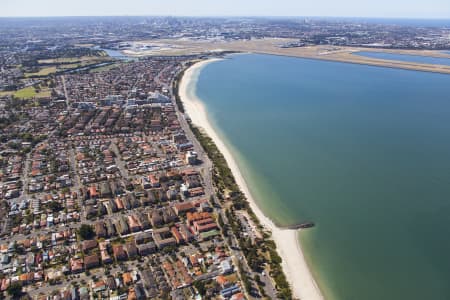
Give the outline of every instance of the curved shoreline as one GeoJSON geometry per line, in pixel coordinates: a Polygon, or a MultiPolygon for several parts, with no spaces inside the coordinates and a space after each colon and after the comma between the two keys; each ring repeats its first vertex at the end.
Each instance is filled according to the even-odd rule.
{"type": "Polygon", "coordinates": [[[264,227],[272,232],[272,237],[277,246],[277,250],[282,259],[282,267],[287,279],[291,286],[294,297],[304,300],[323,300],[324,298],[308,267],[298,239],[298,230],[284,229],[278,227],[260,210],[251,194],[245,179],[242,175],[238,165],[231,152],[216,132],[207,117],[207,112],[205,107],[201,101],[195,94],[195,90],[190,88],[192,84],[196,84],[201,69],[208,64],[221,59],[209,59],[195,64],[186,70],[180,82],[179,89],[179,96],[192,123],[202,128],[212,139],[223,155],[235,178],[237,183],[247,198],[251,208],[264,227]]]}

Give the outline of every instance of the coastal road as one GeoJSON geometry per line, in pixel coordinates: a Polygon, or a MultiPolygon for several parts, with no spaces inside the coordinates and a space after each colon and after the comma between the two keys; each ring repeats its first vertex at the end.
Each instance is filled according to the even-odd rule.
{"type": "MultiPolygon", "coordinates": [[[[257,299],[262,297],[255,280],[256,275],[258,275],[263,283],[265,293],[269,299],[277,299],[277,293],[273,282],[267,274],[263,275],[252,271],[250,268],[246,259],[239,247],[235,236],[231,233],[232,238],[230,248],[234,257],[242,262],[242,272],[245,272],[251,279],[251,290],[249,291],[250,298],[257,299]]],[[[202,162],[203,169],[202,176],[204,180],[206,195],[215,195],[215,190],[212,178],[213,164],[193,133],[186,119],[184,114],[180,112],[174,100],[173,103],[176,108],[177,117],[180,122],[180,125],[184,131],[188,139],[193,143],[195,151],[198,153],[199,158],[202,162]]],[[[224,223],[228,225],[229,223],[222,208],[219,209],[215,208],[216,213],[221,215],[224,223]]],[[[175,99],[171,88],[169,89],[172,99],[175,99]]]]}
{"type": "MultiPolygon", "coordinates": [[[[172,102],[176,109],[176,113],[181,126],[187,138],[191,141],[194,146],[194,150],[198,153],[198,158],[202,163],[202,169],[201,173],[204,181],[205,189],[205,195],[215,195],[214,191],[212,177],[213,164],[193,133],[186,119],[184,114],[180,112],[177,105],[174,100],[175,99],[171,88],[169,88],[170,93],[172,102]]],[[[173,86],[173,81],[171,85],[173,86]]]]}
{"type": "MultiPolygon", "coordinates": [[[[201,173],[204,181],[205,191],[205,195],[215,195],[212,177],[213,164],[193,133],[188,123],[185,118],[185,115],[180,112],[174,100],[174,96],[172,93],[172,89],[169,89],[172,97],[171,98],[176,109],[177,116],[181,126],[185,133],[187,138],[192,142],[194,146],[194,150],[198,153],[198,159],[201,160],[203,169],[201,173]]],[[[253,293],[258,290],[256,286],[256,291],[253,287],[251,291],[245,291],[251,294],[251,299],[260,298],[259,293],[253,293]],[[252,296],[254,295],[257,294],[257,297],[252,296]]],[[[232,253],[235,258],[243,257],[243,252],[236,250],[232,250],[232,253]]],[[[248,274],[252,274],[246,262],[243,265],[245,270],[242,271],[248,274]]],[[[229,244],[230,249],[237,249],[229,244]]],[[[219,213],[223,212],[220,209],[219,213]]],[[[225,242],[228,240],[224,238],[225,242]]]]}

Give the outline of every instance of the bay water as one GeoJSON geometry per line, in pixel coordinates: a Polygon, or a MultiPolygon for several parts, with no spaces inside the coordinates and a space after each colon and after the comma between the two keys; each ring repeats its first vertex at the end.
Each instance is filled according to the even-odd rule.
{"type": "Polygon", "coordinates": [[[206,107],[209,120],[233,152],[252,193],[263,211],[279,225],[289,225],[308,220],[316,223],[317,227],[299,232],[299,237],[308,263],[326,298],[343,300],[414,299],[450,299],[450,75],[276,56],[250,54],[231,56],[227,59],[206,65],[201,71],[195,86],[197,95],[206,107]]]}

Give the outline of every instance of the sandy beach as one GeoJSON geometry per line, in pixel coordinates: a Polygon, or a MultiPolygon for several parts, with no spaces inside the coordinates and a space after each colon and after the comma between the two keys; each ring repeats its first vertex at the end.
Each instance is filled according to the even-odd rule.
{"type": "Polygon", "coordinates": [[[324,298],[309,269],[304,257],[297,235],[297,230],[282,229],[278,227],[267,217],[263,213],[257,205],[255,200],[252,196],[245,180],[240,171],[239,167],[231,153],[222,140],[215,131],[208,120],[205,107],[195,94],[195,86],[200,70],[206,65],[219,59],[212,59],[199,62],[187,69],[181,81],[179,89],[179,94],[188,115],[196,126],[203,128],[207,134],[211,137],[224,156],[238,184],[247,197],[251,207],[263,226],[272,232],[272,236],[277,246],[278,251],[283,260],[282,267],[291,286],[294,297],[304,300],[319,300],[324,298]]]}

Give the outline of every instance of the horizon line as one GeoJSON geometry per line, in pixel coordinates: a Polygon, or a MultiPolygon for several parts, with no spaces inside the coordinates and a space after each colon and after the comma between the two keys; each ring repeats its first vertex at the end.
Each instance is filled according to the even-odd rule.
{"type": "Polygon", "coordinates": [[[398,19],[411,20],[450,20],[450,17],[412,17],[404,16],[388,17],[366,16],[323,16],[313,15],[309,16],[293,15],[171,15],[157,14],[153,15],[149,14],[137,15],[139,14],[122,15],[118,15],[112,14],[110,15],[38,15],[2,16],[0,14],[0,18],[87,18],[92,17],[96,18],[107,17],[163,17],[196,18],[316,18],[331,19],[335,18],[348,19],[375,19],[394,20],[398,19]]]}

